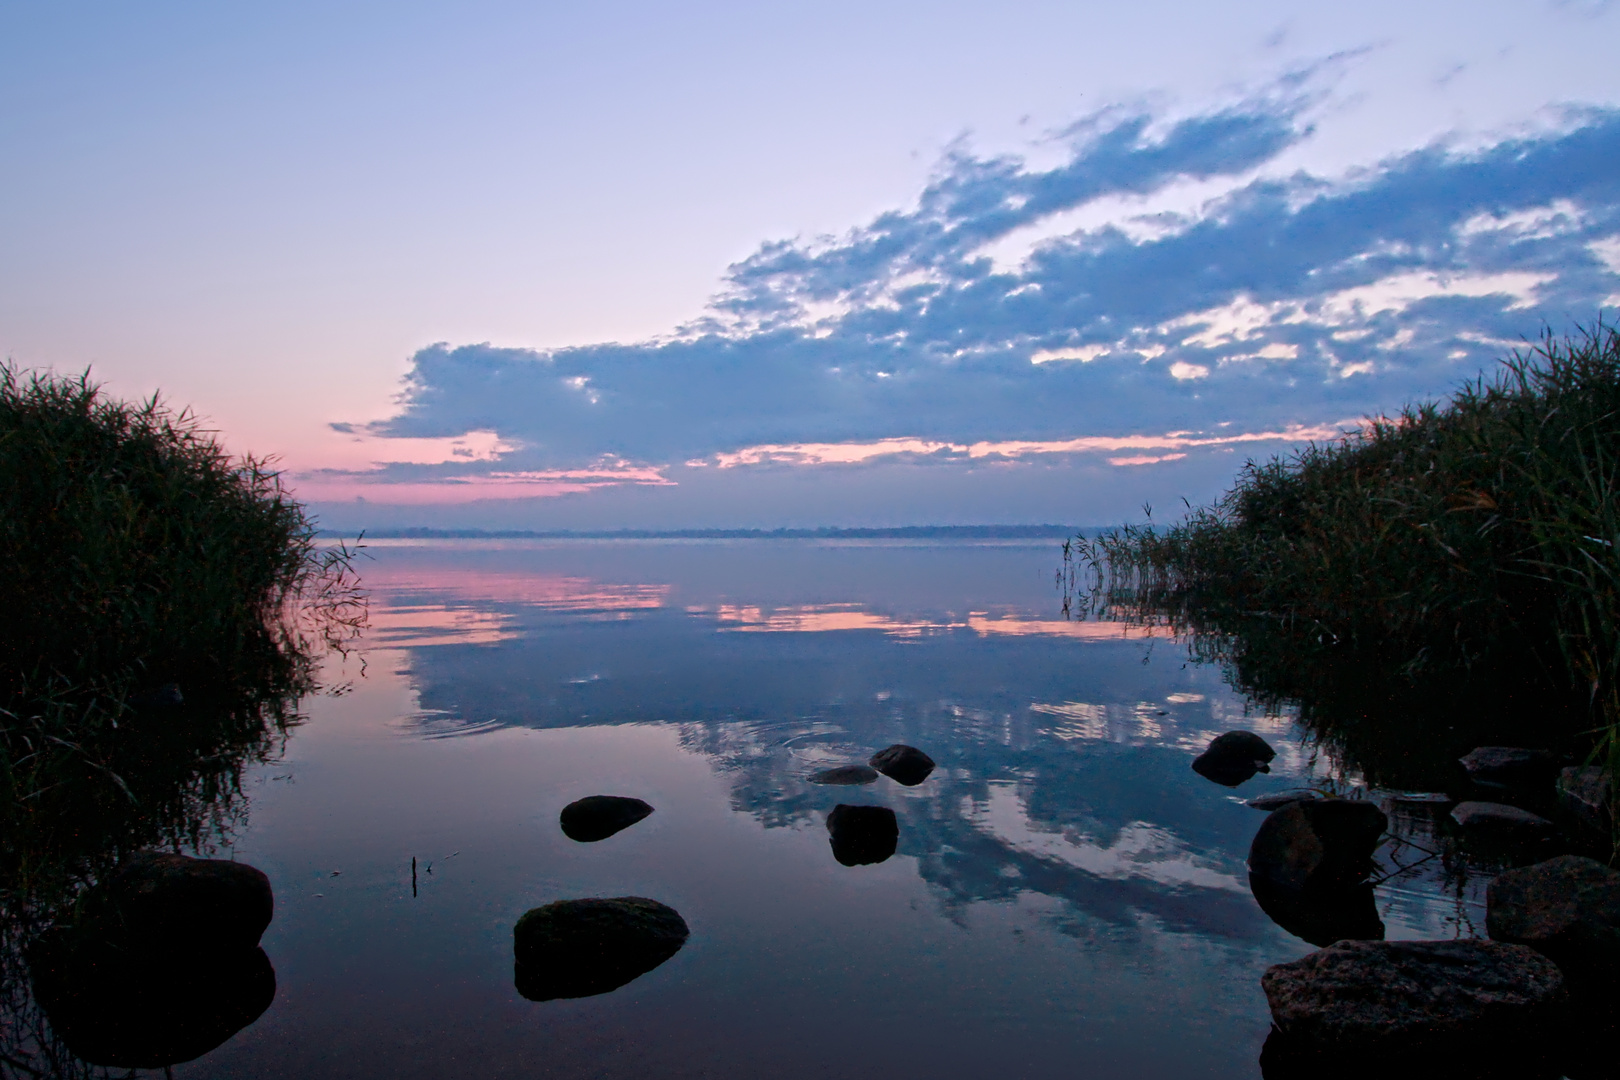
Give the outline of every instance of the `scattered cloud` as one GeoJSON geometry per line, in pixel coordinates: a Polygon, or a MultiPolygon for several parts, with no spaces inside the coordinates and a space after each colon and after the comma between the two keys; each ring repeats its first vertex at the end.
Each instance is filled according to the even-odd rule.
{"type": "Polygon", "coordinates": [[[1116,469],[1175,463],[1204,454],[1332,436],[1344,419],[1444,393],[1541,329],[1592,320],[1620,287],[1620,110],[1569,111],[1554,125],[1500,139],[1430,145],[1333,178],[1280,171],[1278,156],[1310,135],[1311,98],[1294,78],[1249,101],[1178,118],[1109,108],[1074,125],[1064,136],[1065,155],[1049,168],[953,146],[913,205],[883,213],[841,236],[771,241],[732,267],[707,312],[664,339],[548,350],[439,343],[415,354],[398,416],[350,428],[371,464],[307,477],[300,483],[359,484],[424,496],[487,498],[490,492],[567,493],[621,485],[669,485],[682,470],[868,465],[885,459],[958,468],[1092,454],[1116,469]],[[1194,202],[1154,203],[1147,226],[1138,210],[1169,192],[1196,193],[1194,202]]]}

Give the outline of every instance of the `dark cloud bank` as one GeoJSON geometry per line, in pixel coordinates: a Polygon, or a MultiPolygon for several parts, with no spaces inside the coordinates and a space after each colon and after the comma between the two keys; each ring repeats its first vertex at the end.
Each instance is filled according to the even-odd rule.
{"type": "MultiPolygon", "coordinates": [[[[718,456],[765,444],[840,443],[904,437],[958,444],[1194,431],[1216,435],[1335,423],[1445,392],[1542,329],[1594,320],[1620,289],[1620,110],[1569,111],[1559,124],[1481,147],[1429,146],[1341,178],[1265,175],[1266,166],[1310,133],[1299,98],[1276,97],[1167,123],[1147,114],[1100,113],[1067,133],[1067,160],[1042,172],[1015,158],[952,152],[912,208],[885,213],[842,237],[768,243],[733,268],[705,316],[666,340],[551,350],[436,345],[415,354],[401,414],[368,432],[381,437],[447,436],[489,429],[521,447],[494,463],[386,467],[371,476],[381,483],[588,466],[608,458],[662,467],[702,504],[701,474],[729,473],[740,496],[753,486],[739,475],[768,465],[716,470],[718,456]],[[1064,230],[1062,215],[1104,200],[1173,194],[1191,181],[1226,183],[1224,193],[1190,210],[1113,217],[1115,224],[1064,230]]],[[[1093,484],[1099,494],[1138,492],[1147,475],[1174,472],[1201,495],[1233,470],[1233,446],[1197,448],[1173,465],[1110,466],[1095,454],[1023,457],[1093,484]]],[[[820,466],[858,503],[882,501],[849,476],[865,469],[911,484],[923,472],[1014,471],[994,452],[971,460],[949,448],[857,466],[820,466]]],[[[702,524],[723,523],[725,497],[715,496],[702,524]]],[[[1008,512],[969,496],[969,517],[1008,512]]],[[[1286,445],[1253,443],[1234,452],[1264,454],[1286,445]]]]}

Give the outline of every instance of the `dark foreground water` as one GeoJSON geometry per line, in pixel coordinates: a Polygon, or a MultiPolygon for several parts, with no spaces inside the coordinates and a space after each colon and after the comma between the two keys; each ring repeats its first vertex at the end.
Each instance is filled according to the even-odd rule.
{"type": "MultiPolygon", "coordinates": [[[[1255,1077],[1269,1019],[1259,975],[1314,948],[1272,921],[1251,896],[1243,859],[1263,815],[1240,801],[1267,791],[1346,780],[1282,717],[1252,716],[1216,670],[1189,664],[1182,644],[1060,618],[1053,545],[751,542],[376,544],[363,568],[373,592],[373,627],[361,651],[327,675],[342,691],[311,700],[281,762],[249,774],[249,814],[225,852],[266,871],[276,891],[276,916],[263,941],[279,987],[269,1011],[218,1049],[173,1071],[183,1077],[1255,1077]],[[692,929],[684,949],[657,969],[604,996],[531,1003],[514,989],[512,925],[526,910],[563,897],[648,896],[676,908],[692,929]],[[831,852],[825,817],[838,802],[890,806],[899,817],[898,853],[877,865],[841,866],[831,852]],[[804,777],[831,764],[857,763],[894,741],[918,745],[940,764],[921,786],[816,787],[804,777]],[[1188,768],[1213,735],[1238,726],[1260,731],[1280,752],[1271,772],[1228,791],[1188,768]],[[574,843],[558,830],[560,808],[592,793],[639,796],[657,808],[652,817],[598,844],[574,843]]],[[[1376,890],[1388,937],[1466,937],[1484,922],[1478,888],[1430,860],[1376,890]]],[[[1424,853],[1396,844],[1384,861],[1417,862],[1424,853]]],[[[1421,812],[1405,831],[1423,843],[1421,812]]]]}

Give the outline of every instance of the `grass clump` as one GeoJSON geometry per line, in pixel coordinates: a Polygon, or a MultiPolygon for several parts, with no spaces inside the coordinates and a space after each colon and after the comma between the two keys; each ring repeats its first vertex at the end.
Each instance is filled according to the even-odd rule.
{"type": "Polygon", "coordinates": [[[133,404],[112,400],[87,378],[29,374],[0,367],[0,595],[0,891],[16,896],[45,878],[71,874],[74,859],[104,857],[153,842],[184,843],[197,828],[198,809],[233,789],[243,762],[265,754],[290,720],[296,696],[310,689],[321,647],[341,640],[365,614],[345,549],[321,550],[312,524],[264,460],[232,458],[188,413],[171,411],[156,398],[133,404]],[[168,683],[181,687],[183,705],[159,692],[168,683]]]}
{"type": "Polygon", "coordinates": [[[1161,620],[1205,636],[1196,648],[1225,663],[1260,699],[1305,701],[1304,719],[1333,720],[1328,686],[1361,705],[1339,709],[1338,722],[1351,722],[1414,694],[1473,708],[1475,737],[1505,708],[1532,709],[1546,742],[1597,728],[1605,752],[1620,759],[1620,412],[1620,332],[1601,323],[1565,339],[1548,334],[1535,346],[1506,360],[1494,377],[1467,384],[1444,403],[1411,406],[1395,417],[1377,417],[1335,443],[1311,445],[1288,457],[1247,464],[1229,493],[1172,527],[1132,526],[1075,542],[1076,567],[1090,570],[1088,603],[1115,616],[1161,620]]]}

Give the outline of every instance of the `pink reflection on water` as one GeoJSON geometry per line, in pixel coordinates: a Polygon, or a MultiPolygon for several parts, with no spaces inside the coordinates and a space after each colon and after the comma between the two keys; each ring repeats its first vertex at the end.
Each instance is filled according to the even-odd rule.
{"type": "Polygon", "coordinates": [[[981,637],[1008,635],[1019,636],[1056,636],[1087,640],[1118,640],[1128,638],[1172,636],[1167,628],[1138,626],[1120,622],[1095,622],[1031,618],[1017,612],[971,612],[964,618],[953,615],[905,617],[874,612],[855,602],[770,608],[752,605],[722,604],[715,608],[688,608],[693,614],[713,613],[725,630],[748,632],[821,632],[847,630],[876,630],[893,637],[911,638],[957,630],[970,630],[981,637]]]}
{"type": "Polygon", "coordinates": [[[364,572],[363,585],[387,599],[388,594],[413,593],[437,594],[460,604],[498,603],[531,606],[561,612],[609,611],[651,609],[663,606],[672,586],[668,584],[630,583],[608,583],[585,577],[560,574],[484,570],[472,567],[390,567],[385,564],[364,572]]]}

